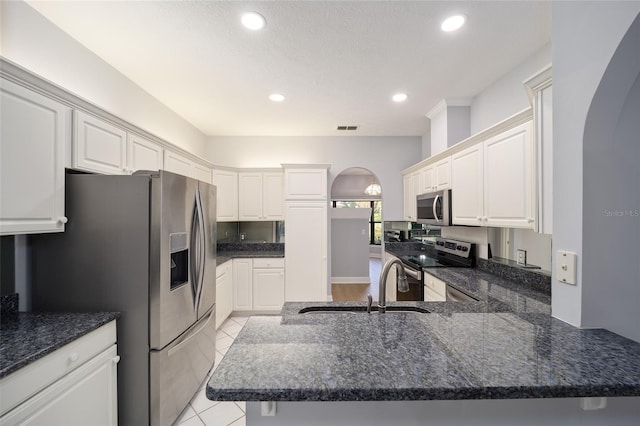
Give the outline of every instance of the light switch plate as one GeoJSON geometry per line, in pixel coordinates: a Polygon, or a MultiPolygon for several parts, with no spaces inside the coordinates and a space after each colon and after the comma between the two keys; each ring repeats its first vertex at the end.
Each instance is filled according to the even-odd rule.
{"type": "Polygon", "coordinates": [[[576,259],[577,257],[575,253],[568,252],[562,251],[556,251],[556,279],[561,282],[576,285],[576,259]]]}
{"type": "Polygon", "coordinates": [[[526,265],[526,250],[518,249],[517,252],[517,264],[522,265],[526,265]]]}

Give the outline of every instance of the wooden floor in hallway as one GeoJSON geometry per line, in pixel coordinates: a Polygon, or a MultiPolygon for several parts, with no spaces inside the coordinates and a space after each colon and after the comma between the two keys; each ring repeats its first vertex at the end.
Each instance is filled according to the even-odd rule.
{"type": "Polygon", "coordinates": [[[373,300],[378,300],[378,288],[379,278],[381,271],[381,259],[377,258],[369,258],[369,275],[371,283],[355,284],[332,284],[332,295],[333,301],[367,301],[367,294],[372,294],[373,300]]]}

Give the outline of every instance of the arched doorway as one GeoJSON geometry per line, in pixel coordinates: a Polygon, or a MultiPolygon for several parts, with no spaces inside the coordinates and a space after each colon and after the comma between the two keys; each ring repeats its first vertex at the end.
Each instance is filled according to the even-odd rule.
{"type": "Polygon", "coordinates": [[[382,214],[382,190],[379,180],[370,170],[358,166],[343,170],[332,182],[331,192],[331,283],[333,300],[340,301],[366,300],[368,292],[377,300],[379,274],[381,269],[380,262],[383,229],[382,214]]]}

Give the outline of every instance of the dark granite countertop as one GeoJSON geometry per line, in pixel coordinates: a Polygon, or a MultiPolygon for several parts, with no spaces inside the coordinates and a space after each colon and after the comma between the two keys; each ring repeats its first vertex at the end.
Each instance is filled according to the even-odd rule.
{"type": "Polygon", "coordinates": [[[0,324],[0,379],[35,361],[111,321],[119,318],[119,313],[46,313],[23,312],[11,315],[3,315],[0,324]]]}
{"type": "MultiPolygon", "coordinates": [[[[640,344],[605,330],[581,330],[544,314],[504,312],[456,312],[455,304],[439,303],[442,313],[389,313],[385,314],[347,313],[298,314],[299,308],[318,303],[285,303],[281,317],[251,317],[208,382],[207,397],[212,400],[243,401],[323,401],[436,400],[630,396],[640,396],[640,344]]],[[[430,306],[425,302],[412,302],[420,306],[430,306]]]]}
{"type": "Polygon", "coordinates": [[[217,248],[217,265],[219,265],[234,258],[279,258],[284,257],[284,243],[218,243],[217,248]]]}

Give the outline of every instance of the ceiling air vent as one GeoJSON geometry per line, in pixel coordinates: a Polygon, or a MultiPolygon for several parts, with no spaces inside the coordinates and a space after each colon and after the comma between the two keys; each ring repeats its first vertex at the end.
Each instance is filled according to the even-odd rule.
{"type": "Polygon", "coordinates": [[[339,125],[341,126],[337,126],[337,130],[342,131],[354,131],[358,129],[358,126],[354,125],[345,126],[343,125],[339,125]]]}

